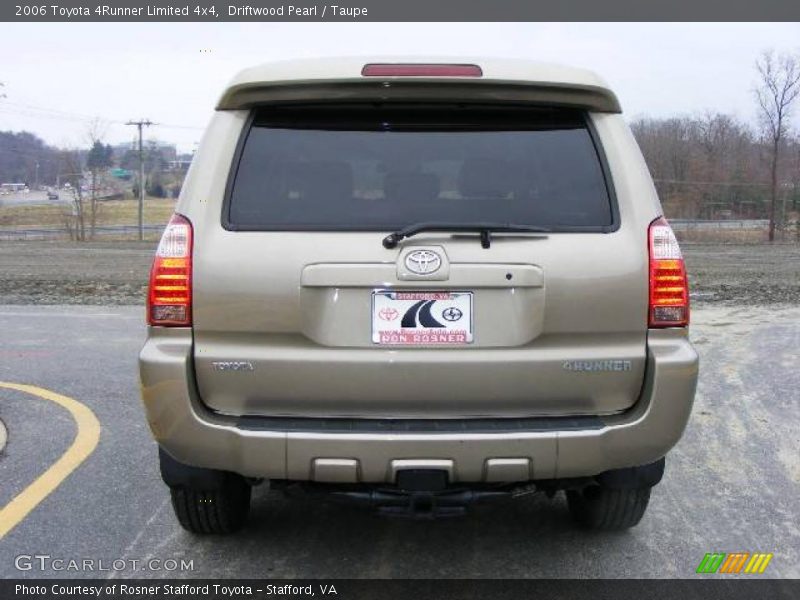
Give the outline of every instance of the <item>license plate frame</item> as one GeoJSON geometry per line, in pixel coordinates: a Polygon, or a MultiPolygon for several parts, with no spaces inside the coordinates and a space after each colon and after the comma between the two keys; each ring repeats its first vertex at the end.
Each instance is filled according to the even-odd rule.
{"type": "Polygon", "coordinates": [[[465,346],[474,343],[474,291],[430,290],[398,290],[374,289],[371,295],[371,326],[372,342],[377,345],[386,346],[465,346]],[[413,321],[414,327],[407,327],[413,321]]]}

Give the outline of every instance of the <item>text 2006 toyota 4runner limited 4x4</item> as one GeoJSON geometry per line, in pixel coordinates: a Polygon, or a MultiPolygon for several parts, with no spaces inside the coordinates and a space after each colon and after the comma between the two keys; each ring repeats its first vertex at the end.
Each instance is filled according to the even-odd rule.
{"type": "Polygon", "coordinates": [[[523,61],[483,60],[468,64],[338,59],[279,63],[242,71],[224,92],[194,160],[174,214],[159,245],[152,270],[147,310],[148,338],[140,356],[143,401],[160,452],[161,471],[181,526],[198,533],[223,533],[242,527],[248,514],[251,486],[265,479],[273,487],[306,486],[369,503],[384,512],[428,516],[461,512],[468,503],[496,496],[565,490],[572,515],[585,527],[622,529],[638,523],[664,470],[664,457],[682,435],[693,403],[699,360],[688,340],[689,302],[684,261],[615,95],[591,72],[523,61]]]}

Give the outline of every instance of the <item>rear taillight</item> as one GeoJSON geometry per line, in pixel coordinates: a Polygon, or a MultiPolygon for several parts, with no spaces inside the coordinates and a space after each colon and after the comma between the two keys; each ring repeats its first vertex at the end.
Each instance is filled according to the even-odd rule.
{"type": "Polygon", "coordinates": [[[179,214],[174,214],[167,225],[157,249],[150,276],[148,299],[148,323],[153,326],[191,326],[192,226],[187,218],[179,214]]]}
{"type": "Polygon", "coordinates": [[[361,75],[367,77],[373,76],[384,77],[396,76],[407,77],[479,77],[483,75],[481,67],[473,64],[410,64],[388,63],[374,63],[364,65],[361,75]]]}
{"type": "Polygon", "coordinates": [[[649,227],[649,327],[661,328],[687,326],[689,322],[689,292],[685,264],[676,238],[666,219],[661,217],[652,222],[649,227]]]}

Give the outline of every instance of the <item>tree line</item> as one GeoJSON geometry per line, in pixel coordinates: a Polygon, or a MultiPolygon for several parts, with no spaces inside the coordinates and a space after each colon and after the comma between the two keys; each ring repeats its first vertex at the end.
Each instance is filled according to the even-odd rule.
{"type": "Polygon", "coordinates": [[[769,219],[768,239],[773,242],[777,231],[786,231],[790,226],[800,232],[797,210],[800,203],[800,138],[792,129],[792,117],[800,96],[800,55],[764,51],[755,62],[757,82],[753,90],[759,124],[756,128],[730,115],[708,111],[700,115],[661,119],[639,118],[632,123],[633,132],[642,150],[668,217],[707,219],[736,217],[769,219]]]}
{"type": "MultiPolygon", "coordinates": [[[[638,117],[630,125],[652,175],[667,217],[684,219],[769,218],[771,195],[771,165],[772,147],[756,127],[725,113],[706,112],[701,114],[662,118],[638,117]]],[[[30,186],[53,186],[74,181],[74,172],[85,170],[96,173],[98,169],[114,165],[133,170],[137,168],[135,152],[112,160],[109,147],[98,144],[79,152],[68,152],[50,146],[30,132],[0,132],[0,180],[5,183],[24,183],[30,186]]],[[[780,141],[779,159],[776,166],[777,194],[776,220],[778,228],[800,207],[800,137],[787,135],[780,141]]],[[[155,157],[147,161],[146,172],[155,172],[160,165],[155,157]]]]}
{"type": "MultiPolygon", "coordinates": [[[[110,145],[103,143],[104,126],[98,119],[87,124],[87,148],[60,149],[50,146],[30,132],[0,132],[0,182],[26,185],[29,189],[52,188],[63,198],[69,200],[69,208],[63,212],[64,226],[71,238],[80,241],[94,238],[98,220],[103,204],[101,196],[102,191],[108,192],[108,182],[134,179],[131,194],[137,196],[139,182],[131,172],[138,172],[138,153],[131,149],[116,154],[110,145]],[[124,173],[108,177],[111,167],[119,167],[124,173]]],[[[165,172],[168,163],[154,141],[148,144],[144,153],[145,189],[148,195],[156,197],[174,196],[182,181],[182,172],[165,172]]]]}
{"type": "MultiPolygon", "coordinates": [[[[642,117],[631,122],[632,129],[652,175],[666,215],[672,218],[696,219],[752,218],[769,219],[771,194],[772,149],[756,128],[728,114],[707,112],[702,114],[658,119],[642,117]]],[[[790,212],[797,211],[800,204],[800,138],[786,136],[780,143],[777,165],[777,218],[780,225],[790,212]]]]}
{"type": "MultiPolygon", "coordinates": [[[[797,212],[800,207],[800,137],[792,127],[792,119],[800,97],[800,55],[765,51],[754,63],[757,84],[752,91],[758,118],[757,126],[743,121],[732,115],[716,112],[662,118],[640,117],[632,121],[632,131],[644,155],[668,218],[707,219],[730,218],[763,218],[769,220],[769,240],[792,225],[800,234],[800,222],[797,212]]],[[[65,168],[73,173],[89,168],[95,177],[98,170],[112,164],[112,156],[100,144],[99,136],[91,134],[89,149],[65,151],[53,148],[31,133],[0,132],[0,182],[53,185],[61,178],[65,168]]],[[[154,153],[146,157],[146,172],[157,174],[160,170],[152,161],[164,161],[154,153]]],[[[137,157],[131,151],[115,161],[119,166],[130,168],[137,157]]],[[[149,182],[160,187],[152,193],[163,194],[161,182],[154,176],[149,182]]],[[[97,130],[97,122],[89,129],[97,130]]]]}
{"type": "Polygon", "coordinates": [[[23,183],[31,187],[39,184],[54,185],[59,173],[61,151],[47,144],[33,133],[24,131],[20,132],[0,131],[0,183],[23,183]]]}
{"type": "MultiPolygon", "coordinates": [[[[61,149],[47,144],[35,134],[25,131],[20,132],[0,131],[0,183],[23,183],[31,188],[44,186],[48,188],[67,181],[64,176],[74,167],[88,171],[101,155],[109,166],[114,166],[133,171],[138,170],[138,153],[132,148],[118,156],[113,153],[111,147],[103,143],[101,139],[90,139],[89,145],[84,148],[61,149]]],[[[149,174],[166,169],[167,162],[159,151],[151,143],[145,146],[144,156],[145,172],[149,174]]]]}

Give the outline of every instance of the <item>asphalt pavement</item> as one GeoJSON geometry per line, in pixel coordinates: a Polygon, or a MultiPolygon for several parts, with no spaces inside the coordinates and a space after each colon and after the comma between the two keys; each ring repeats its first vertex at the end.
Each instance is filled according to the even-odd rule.
{"type": "MultiPolygon", "coordinates": [[[[701,354],[701,378],[692,420],[683,439],[668,457],[665,479],[654,491],[648,512],[639,526],[625,533],[588,533],[573,527],[562,494],[551,500],[539,496],[474,507],[466,517],[435,521],[407,521],[378,516],[364,509],[325,502],[311,496],[289,497],[257,487],[248,529],[231,537],[195,537],[178,527],[158,473],[156,453],[139,401],[136,355],[144,339],[143,308],[120,306],[0,306],[0,382],[31,384],[88,405],[101,424],[100,440],[95,450],[0,541],[0,576],[5,577],[363,577],[691,577],[706,552],[770,552],[775,555],[763,577],[800,577],[800,370],[800,307],[707,307],[694,310],[692,336],[701,354]],[[142,563],[153,559],[188,564],[186,570],[142,570],[142,563]],[[93,570],[54,570],[54,564],[63,567],[85,559],[93,561],[93,570]]],[[[0,507],[10,501],[69,450],[77,429],[69,412],[55,402],[16,390],[0,388],[0,418],[8,426],[8,444],[0,455],[0,507]]]]}

